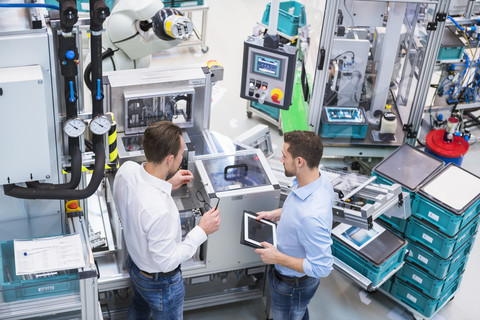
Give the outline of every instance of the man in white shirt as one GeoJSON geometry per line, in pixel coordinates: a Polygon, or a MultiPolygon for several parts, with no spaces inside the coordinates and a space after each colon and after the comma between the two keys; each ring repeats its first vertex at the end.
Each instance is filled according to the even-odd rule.
{"type": "Polygon", "coordinates": [[[144,133],[143,146],[147,161],[142,165],[129,161],[124,163],[117,172],[113,188],[113,197],[121,220],[128,252],[127,267],[131,279],[134,292],[133,300],[128,313],[128,319],[168,319],[183,319],[183,303],[185,292],[180,264],[193,256],[199,246],[207,239],[207,235],[219,230],[220,214],[218,209],[211,209],[204,214],[198,225],[189,232],[183,242],[181,238],[182,234],[179,213],[170,192],[193,180],[193,174],[187,170],[178,170],[183,156],[184,144],[181,129],[171,122],[161,121],[149,126],[144,133]],[[167,182],[166,177],[173,175],[167,182]]]}

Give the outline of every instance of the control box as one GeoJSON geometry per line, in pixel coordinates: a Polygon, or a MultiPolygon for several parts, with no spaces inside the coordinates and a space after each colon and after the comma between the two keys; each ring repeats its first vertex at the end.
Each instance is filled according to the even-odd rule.
{"type": "Polygon", "coordinates": [[[250,36],[244,43],[244,49],[241,90],[240,96],[245,99],[281,109],[288,110],[292,102],[297,52],[297,48],[291,46],[285,45],[275,49],[264,47],[263,42],[263,38],[250,36]]]}

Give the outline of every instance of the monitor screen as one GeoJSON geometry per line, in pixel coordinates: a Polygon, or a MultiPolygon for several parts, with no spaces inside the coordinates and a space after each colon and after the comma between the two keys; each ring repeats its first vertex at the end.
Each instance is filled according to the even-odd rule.
{"type": "Polygon", "coordinates": [[[256,220],[256,215],[248,212],[244,212],[244,236],[245,244],[250,245],[256,247],[261,247],[261,242],[265,241],[272,244],[276,247],[276,226],[273,222],[262,219],[260,220],[256,220]]]}
{"type": "Polygon", "coordinates": [[[257,54],[255,54],[255,57],[254,72],[259,73],[265,75],[271,76],[276,78],[280,78],[280,76],[281,60],[257,54]]]}

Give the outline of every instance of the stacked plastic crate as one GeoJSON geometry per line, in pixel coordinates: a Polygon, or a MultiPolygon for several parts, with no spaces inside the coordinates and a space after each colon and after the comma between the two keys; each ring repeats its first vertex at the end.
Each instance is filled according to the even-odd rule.
{"type": "MultiPolygon", "coordinates": [[[[459,287],[478,228],[480,208],[480,178],[453,164],[450,164],[437,170],[433,166],[428,170],[429,176],[414,189],[412,205],[412,216],[406,220],[384,217],[379,218],[383,223],[394,229],[407,240],[409,253],[404,266],[396,274],[393,280],[385,289],[392,295],[426,317],[430,317],[435,313],[452,298],[459,287]]],[[[418,150],[416,157],[406,161],[402,169],[415,172],[427,161],[432,162],[428,155],[418,150]]],[[[379,164],[382,173],[376,172],[375,174],[389,179],[385,164],[389,162],[389,157],[379,164]]],[[[407,177],[412,172],[404,172],[407,177]]],[[[409,149],[403,145],[400,149],[409,149]]]]}

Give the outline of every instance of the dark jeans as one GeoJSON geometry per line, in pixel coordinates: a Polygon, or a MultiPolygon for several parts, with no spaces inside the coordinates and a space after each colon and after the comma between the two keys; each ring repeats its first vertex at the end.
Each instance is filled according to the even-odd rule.
{"type": "Polygon", "coordinates": [[[308,320],[309,316],[307,307],[311,299],[314,295],[319,285],[320,281],[319,279],[310,277],[305,280],[298,283],[287,283],[279,279],[275,276],[272,268],[268,273],[270,286],[272,315],[274,320],[308,320]]]}
{"type": "Polygon", "coordinates": [[[150,278],[140,273],[140,270],[131,259],[129,255],[126,262],[128,273],[132,281],[132,287],[134,291],[133,300],[128,313],[128,320],[133,320],[150,319],[151,316],[154,320],[172,320],[183,319],[183,306],[185,291],[182,274],[180,270],[171,276],[165,277],[156,277],[150,278]]]}

